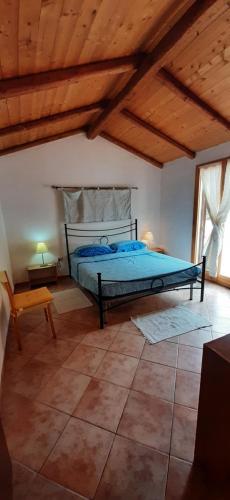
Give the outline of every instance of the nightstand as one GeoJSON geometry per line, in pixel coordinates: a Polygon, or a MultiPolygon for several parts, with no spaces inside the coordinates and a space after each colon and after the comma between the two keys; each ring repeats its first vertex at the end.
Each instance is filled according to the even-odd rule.
{"type": "Polygon", "coordinates": [[[27,270],[29,279],[30,287],[32,288],[33,286],[42,285],[48,283],[58,282],[57,281],[57,264],[55,261],[54,263],[50,263],[46,265],[36,265],[27,267],[27,270]]]}
{"type": "Polygon", "coordinates": [[[167,252],[165,248],[166,247],[160,246],[158,246],[154,247],[154,246],[150,248],[150,250],[158,253],[167,254],[167,252]]]}

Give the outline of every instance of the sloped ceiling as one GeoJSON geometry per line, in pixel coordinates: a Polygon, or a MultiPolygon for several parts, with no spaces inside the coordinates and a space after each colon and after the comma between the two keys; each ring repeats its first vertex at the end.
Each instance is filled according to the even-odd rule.
{"type": "Polygon", "coordinates": [[[162,167],[164,162],[184,156],[194,157],[197,151],[230,140],[230,2],[225,0],[124,0],[19,0],[0,0],[0,155],[84,130],[90,140],[100,135],[140,156],[156,166],[162,167]]]}

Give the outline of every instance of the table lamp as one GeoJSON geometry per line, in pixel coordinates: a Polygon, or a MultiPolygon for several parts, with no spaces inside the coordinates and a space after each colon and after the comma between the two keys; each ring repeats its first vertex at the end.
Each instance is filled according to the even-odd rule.
{"type": "Polygon", "coordinates": [[[147,245],[150,248],[153,243],[154,239],[153,233],[151,231],[147,231],[149,232],[146,232],[144,236],[144,240],[143,240],[147,245]]]}
{"type": "Polygon", "coordinates": [[[37,254],[42,254],[42,261],[41,268],[42,266],[46,266],[49,264],[45,264],[44,259],[44,253],[47,253],[48,252],[48,248],[46,244],[47,243],[42,242],[38,242],[37,244],[36,251],[37,254]]]}

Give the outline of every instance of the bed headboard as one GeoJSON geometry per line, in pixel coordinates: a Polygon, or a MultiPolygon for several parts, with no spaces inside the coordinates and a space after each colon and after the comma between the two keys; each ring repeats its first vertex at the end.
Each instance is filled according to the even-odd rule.
{"type": "Polygon", "coordinates": [[[123,238],[125,237],[121,235],[129,235],[131,239],[138,239],[138,230],[137,219],[133,219],[135,220],[130,220],[127,224],[120,221],[117,223],[120,225],[115,225],[112,227],[94,228],[84,229],[78,224],[73,226],[72,224],[64,224],[66,246],[69,272],[69,275],[71,275],[70,244],[70,238],[74,239],[75,245],[80,244],[84,241],[84,244],[88,239],[89,243],[93,241],[103,244],[109,244],[110,240],[115,241],[123,238]],[[117,238],[121,236],[122,238],[117,238]]]}

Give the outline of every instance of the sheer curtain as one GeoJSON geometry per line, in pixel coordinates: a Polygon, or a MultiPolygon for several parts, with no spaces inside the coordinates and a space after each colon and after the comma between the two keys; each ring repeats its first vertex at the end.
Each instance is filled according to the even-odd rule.
{"type": "Polygon", "coordinates": [[[201,175],[202,187],[206,202],[207,208],[213,227],[205,251],[207,258],[207,269],[209,272],[210,276],[214,277],[217,275],[218,257],[222,249],[224,226],[226,220],[230,209],[230,161],[228,161],[226,169],[223,194],[221,199],[221,164],[218,164],[207,167],[201,169],[201,175]]]}

